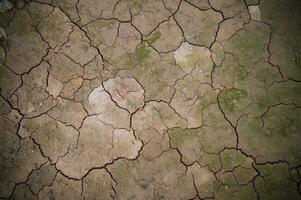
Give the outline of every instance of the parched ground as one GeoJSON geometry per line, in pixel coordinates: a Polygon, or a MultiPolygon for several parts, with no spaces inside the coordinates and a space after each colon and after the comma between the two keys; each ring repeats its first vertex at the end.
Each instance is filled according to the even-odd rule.
{"type": "Polygon", "coordinates": [[[239,200],[294,200],[301,199],[301,14],[301,4],[298,0],[69,0],[37,0],[33,1],[15,1],[14,8],[0,8],[0,199],[43,200],[111,199],[126,200],[132,199],[169,200],[208,199],[239,200]]]}

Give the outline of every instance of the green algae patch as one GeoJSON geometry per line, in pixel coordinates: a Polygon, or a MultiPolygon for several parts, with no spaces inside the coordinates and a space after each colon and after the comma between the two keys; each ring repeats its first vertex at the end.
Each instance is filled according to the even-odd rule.
{"type": "Polygon", "coordinates": [[[201,103],[204,109],[206,109],[210,107],[212,105],[217,103],[217,93],[213,90],[209,90],[209,91],[205,93],[205,94],[201,99],[201,103]]]}
{"type": "Polygon", "coordinates": [[[8,70],[6,66],[1,63],[0,64],[0,80],[2,77],[6,77],[8,72],[8,70]]]}
{"type": "Polygon", "coordinates": [[[251,23],[247,25],[239,32],[232,38],[230,40],[227,46],[227,49],[231,49],[229,50],[234,54],[238,61],[242,66],[248,67],[253,65],[261,59],[266,57],[268,55],[268,51],[267,49],[269,41],[269,36],[270,34],[268,26],[259,23],[251,22],[251,23]]]}
{"type": "Polygon", "coordinates": [[[261,112],[266,111],[269,107],[273,101],[268,97],[263,97],[258,99],[257,98],[255,105],[257,109],[261,112]]]}
{"type": "Polygon", "coordinates": [[[271,66],[269,70],[266,66],[265,68],[261,66],[259,66],[255,73],[255,76],[256,80],[263,81],[270,85],[274,82],[281,79],[279,72],[275,71],[275,68],[274,70],[270,70],[273,69],[271,66]]]}
{"type": "Polygon", "coordinates": [[[0,2],[0,13],[4,13],[7,12],[12,9],[14,5],[13,6],[13,2],[12,4],[9,0],[3,0],[1,1],[0,2]]]}
{"type": "Polygon", "coordinates": [[[160,109],[155,107],[152,108],[152,109],[155,115],[156,115],[160,118],[162,119],[162,114],[160,109]]]}
{"type": "Polygon", "coordinates": [[[130,54],[129,53],[129,57],[126,63],[126,65],[132,67],[138,64],[140,64],[146,60],[150,55],[151,51],[147,45],[146,43],[142,43],[136,50],[136,51],[130,54]]]}
{"type": "Polygon", "coordinates": [[[221,181],[224,184],[222,185],[226,185],[229,188],[235,187],[237,184],[236,176],[235,178],[234,175],[230,173],[225,173],[221,175],[219,176],[221,177],[219,177],[221,181]]]}
{"type": "Polygon", "coordinates": [[[154,33],[149,36],[146,40],[146,42],[150,45],[154,44],[155,42],[159,40],[161,36],[161,32],[159,31],[158,31],[154,33]]]}
{"type": "Polygon", "coordinates": [[[135,59],[136,58],[139,61],[141,61],[149,57],[151,51],[150,50],[144,42],[142,45],[138,47],[136,53],[133,55],[135,59]]]}
{"type": "Polygon", "coordinates": [[[265,126],[264,131],[268,136],[274,136],[287,137],[291,135],[296,134],[300,129],[300,118],[301,120],[300,112],[296,111],[293,107],[289,108],[280,107],[280,109],[278,109],[278,113],[273,112],[271,113],[267,113],[267,114],[264,118],[265,122],[265,126]]]}
{"type": "Polygon", "coordinates": [[[29,26],[29,21],[30,23],[31,19],[27,12],[22,11],[21,13],[20,11],[20,15],[16,16],[11,22],[9,26],[8,31],[10,31],[17,36],[19,40],[23,40],[22,39],[27,37],[33,34],[34,34],[35,29],[31,26],[29,26]]]}
{"type": "Polygon", "coordinates": [[[253,119],[248,119],[248,121],[246,129],[250,131],[258,136],[259,136],[263,133],[261,133],[263,124],[262,125],[262,120],[259,118],[251,118],[253,119]]]}
{"type": "Polygon", "coordinates": [[[237,67],[234,72],[234,76],[235,80],[239,81],[243,81],[247,76],[248,75],[248,71],[243,67],[237,67]]]}
{"type": "Polygon", "coordinates": [[[187,138],[191,138],[198,137],[199,131],[201,130],[197,129],[188,129],[182,130],[184,129],[175,128],[177,129],[172,130],[171,134],[170,132],[171,143],[177,146],[181,145],[187,138]]]}
{"type": "Polygon", "coordinates": [[[63,1],[59,1],[60,4],[64,11],[65,10],[67,12],[73,11],[74,9],[74,5],[69,2],[70,1],[64,0],[63,1]]]}
{"type": "Polygon", "coordinates": [[[246,165],[246,161],[247,161],[245,156],[238,151],[236,150],[224,150],[226,151],[222,152],[221,158],[224,170],[230,170],[239,165],[242,166],[246,165]]]}
{"type": "Polygon", "coordinates": [[[193,112],[193,116],[197,119],[203,120],[202,119],[203,112],[204,106],[201,104],[199,104],[196,108],[194,114],[193,112]]]}
{"type": "Polygon", "coordinates": [[[240,145],[242,149],[244,149],[247,154],[260,155],[257,162],[264,162],[272,160],[285,160],[291,164],[292,166],[297,165],[300,161],[300,157],[301,153],[299,136],[300,137],[299,131],[301,127],[300,118],[300,110],[294,106],[283,105],[279,105],[270,108],[263,116],[259,117],[243,117],[240,121],[237,130],[239,134],[240,145]]]}
{"type": "Polygon", "coordinates": [[[128,2],[128,6],[133,9],[141,9],[143,2],[143,0],[129,0],[128,2]]]}
{"type": "Polygon", "coordinates": [[[12,95],[15,90],[21,85],[21,78],[12,72],[4,65],[0,63],[0,90],[1,94],[7,98],[11,95],[12,95]]]}
{"type": "Polygon", "coordinates": [[[207,109],[212,105],[216,103],[216,98],[217,96],[214,91],[210,90],[209,91],[205,93],[205,95],[200,98],[200,104],[198,105],[197,106],[195,111],[193,115],[195,118],[202,119],[203,117],[203,112],[207,109]]]}
{"type": "Polygon", "coordinates": [[[234,173],[235,177],[237,178],[237,182],[240,184],[245,184],[252,180],[255,176],[256,175],[256,171],[250,166],[249,168],[245,168],[239,167],[235,169],[233,173],[234,173]]]}
{"type": "Polygon", "coordinates": [[[256,166],[257,167],[260,174],[260,175],[264,177],[264,181],[263,179],[256,179],[255,184],[256,189],[261,199],[271,199],[275,200],[288,199],[299,199],[300,197],[297,191],[297,185],[293,182],[292,181],[288,170],[288,166],[285,164],[272,164],[274,165],[266,164],[268,165],[256,166]]]}
{"type": "Polygon", "coordinates": [[[245,98],[248,96],[248,92],[242,89],[234,89],[236,88],[229,90],[222,94],[221,98],[221,102],[223,106],[227,111],[232,112],[238,110],[240,102],[245,98]]]}
{"type": "MultiPolygon", "coordinates": [[[[46,28],[48,24],[45,23],[45,19],[46,21],[52,13],[54,11],[52,7],[48,5],[40,5],[35,3],[29,5],[31,6],[27,7],[28,14],[30,15],[32,25],[36,26],[40,26],[46,28]]],[[[49,30],[51,30],[50,28],[49,30]]]]}
{"type": "Polygon", "coordinates": [[[209,154],[204,152],[198,161],[201,165],[207,165],[211,170],[216,171],[220,168],[221,164],[219,156],[216,154],[209,154]]]}

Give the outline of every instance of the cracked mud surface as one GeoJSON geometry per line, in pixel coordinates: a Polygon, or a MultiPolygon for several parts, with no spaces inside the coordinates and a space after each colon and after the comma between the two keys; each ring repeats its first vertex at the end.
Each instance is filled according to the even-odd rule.
{"type": "Polygon", "coordinates": [[[301,22],[300,18],[301,4],[298,0],[103,0],[36,0],[32,1],[17,1],[0,9],[0,199],[42,200],[91,199],[103,200],[110,199],[168,199],[172,200],[205,199],[262,199],[266,200],[301,199],[301,22]]]}

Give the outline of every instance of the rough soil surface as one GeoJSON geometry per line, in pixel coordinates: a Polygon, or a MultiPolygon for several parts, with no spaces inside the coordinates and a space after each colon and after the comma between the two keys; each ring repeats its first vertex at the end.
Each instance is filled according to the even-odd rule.
{"type": "Polygon", "coordinates": [[[136,199],[175,200],[201,199],[242,200],[296,200],[301,198],[301,4],[299,0],[56,0],[14,1],[2,0],[0,7],[0,199],[40,200],[78,200],[136,199]]]}

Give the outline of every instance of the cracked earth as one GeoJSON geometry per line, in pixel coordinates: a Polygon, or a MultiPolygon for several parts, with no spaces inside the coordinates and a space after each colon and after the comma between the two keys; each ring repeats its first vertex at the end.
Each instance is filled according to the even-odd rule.
{"type": "Polygon", "coordinates": [[[16,1],[1,0],[0,19],[0,189],[0,199],[44,200],[89,199],[101,200],[152,199],[182,200],[197,199],[254,200],[301,199],[301,29],[301,3],[297,0],[102,0],[50,0],[16,1]]]}

